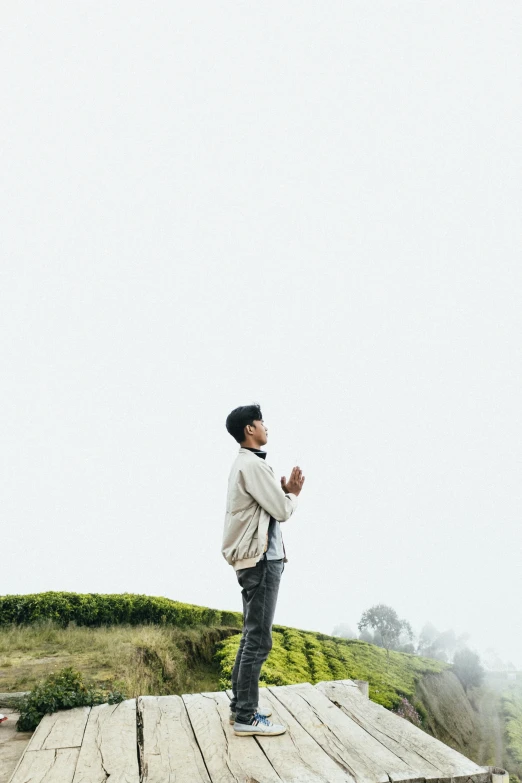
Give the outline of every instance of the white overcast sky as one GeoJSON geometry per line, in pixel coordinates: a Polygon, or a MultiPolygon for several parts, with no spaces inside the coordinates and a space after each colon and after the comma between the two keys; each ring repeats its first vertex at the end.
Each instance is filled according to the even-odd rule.
{"type": "Polygon", "coordinates": [[[0,68],[2,74],[0,339],[1,381],[1,594],[53,590],[147,593],[219,608],[241,609],[239,586],[221,554],[227,475],[239,447],[225,430],[225,417],[235,406],[259,401],[269,430],[268,460],[279,477],[298,463],[307,477],[297,512],[283,528],[288,555],[275,622],[329,633],[341,621],[355,627],[363,611],[379,601],[391,605],[419,631],[425,622],[471,634],[470,645],[480,653],[489,647],[522,668],[522,416],[522,284],[521,249],[522,5],[513,1],[239,2],[6,2],[2,4],[0,68]]]}

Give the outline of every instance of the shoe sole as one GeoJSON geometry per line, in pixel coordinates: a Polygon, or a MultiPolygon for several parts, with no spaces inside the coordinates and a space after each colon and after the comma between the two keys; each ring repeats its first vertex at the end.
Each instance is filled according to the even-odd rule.
{"type": "Polygon", "coordinates": [[[284,734],[286,732],[286,728],[284,731],[276,731],[272,732],[262,731],[252,731],[248,732],[242,731],[239,732],[234,730],[234,734],[239,737],[244,736],[276,736],[284,734]]]}

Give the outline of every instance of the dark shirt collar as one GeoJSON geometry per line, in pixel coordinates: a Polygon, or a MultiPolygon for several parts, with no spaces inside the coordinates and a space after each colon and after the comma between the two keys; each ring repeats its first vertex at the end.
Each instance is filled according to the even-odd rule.
{"type": "Polygon", "coordinates": [[[266,459],[266,452],[261,450],[248,447],[242,447],[254,453],[259,457],[263,459],[266,459]]]}

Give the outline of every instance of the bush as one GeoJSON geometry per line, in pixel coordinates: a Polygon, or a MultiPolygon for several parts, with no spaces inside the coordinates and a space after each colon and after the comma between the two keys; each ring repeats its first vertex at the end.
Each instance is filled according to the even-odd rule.
{"type": "Polygon", "coordinates": [[[94,627],[127,624],[133,625],[146,624],[167,624],[182,628],[204,625],[211,626],[224,625],[240,628],[242,624],[241,613],[218,610],[181,603],[167,598],[133,594],[82,594],[63,592],[48,592],[37,594],[0,596],[0,626],[15,624],[30,624],[44,620],[50,620],[66,628],[70,622],[74,622],[79,626],[89,626],[94,627]]]}
{"type": "Polygon", "coordinates": [[[454,672],[467,692],[471,686],[480,686],[484,678],[484,671],[481,665],[479,656],[471,650],[464,648],[456,653],[453,660],[453,668],[454,672]]]}
{"type": "Polygon", "coordinates": [[[20,701],[20,717],[17,723],[17,731],[33,731],[38,725],[45,714],[50,714],[60,710],[106,703],[113,704],[122,701],[126,698],[125,694],[115,691],[107,693],[84,683],[82,674],[72,668],[65,668],[58,672],[51,674],[44,680],[31,692],[20,701]]]}

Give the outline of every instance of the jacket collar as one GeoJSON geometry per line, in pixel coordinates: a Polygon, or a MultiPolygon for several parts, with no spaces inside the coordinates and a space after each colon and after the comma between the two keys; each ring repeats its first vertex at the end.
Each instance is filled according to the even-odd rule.
{"type": "Polygon", "coordinates": [[[263,459],[266,459],[267,452],[258,449],[254,449],[249,447],[241,447],[239,451],[248,451],[263,459]]]}

